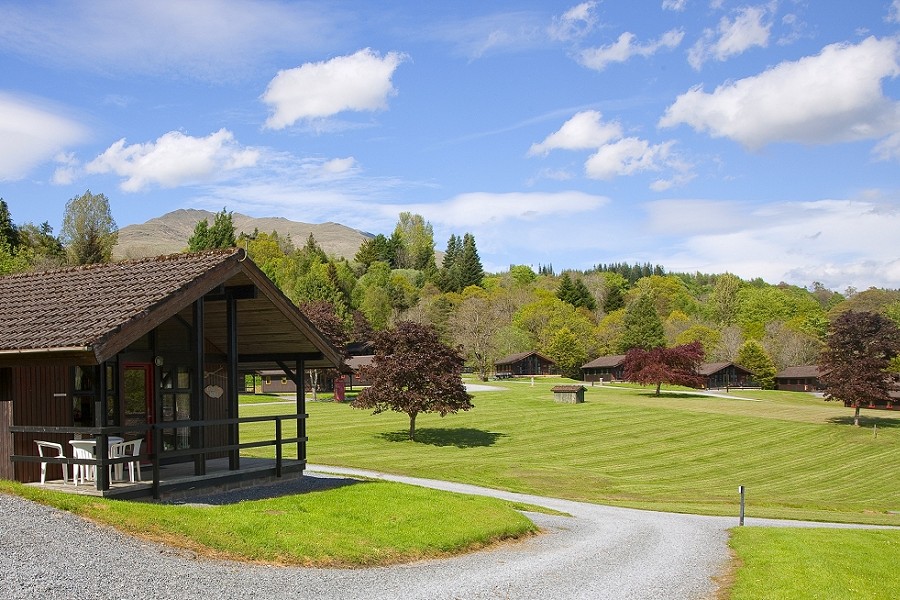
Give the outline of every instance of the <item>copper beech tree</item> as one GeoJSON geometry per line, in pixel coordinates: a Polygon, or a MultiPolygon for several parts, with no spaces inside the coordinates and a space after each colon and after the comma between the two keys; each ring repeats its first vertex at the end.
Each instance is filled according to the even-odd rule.
{"type": "Polygon", "coordinates": [[[464,361],[459,352],[442,343],[433,327],[403,320],[390,329],[377,333],[375,339],[375,352],[371,366],[360,367],[360,377],[370,381],[370,386],[362,391],[352,405],[356,408],[374,409],[374,415],[387,410],[406,413],[409,417],[409,439],[414,440],[416,418],[420,413],[437,412],[442,416],[473,408],[471,397],[466,391],[461,376],[464,361]]]}
{"type": "Polygon", "coordinates": [[[690,343],[669,348],[659,347],[648,350],[635,348],[627,352],[624,362],[624,379],[644,385],[656,385],[655,395],[659,395],[662,383],[698,388],[703,386],[705,379],[697,372],[704,356],[703,346],[698,342],[690,343]]]}
{"type": "Polygon", "coordinates": [[[846,311],[831,323],[825,348],[820,356],[819,367],[822,372],[821,380],[825,388],[825,400],[841,400],[846,406],[855,408],[854,425],[859,425],[860,408],[872,405],[883,405],[892,401],[890,394],[892,387],[891,377],[887,371],[892,359],[900,353],[900,330],[892,320],[878,313],[846,311]]]}

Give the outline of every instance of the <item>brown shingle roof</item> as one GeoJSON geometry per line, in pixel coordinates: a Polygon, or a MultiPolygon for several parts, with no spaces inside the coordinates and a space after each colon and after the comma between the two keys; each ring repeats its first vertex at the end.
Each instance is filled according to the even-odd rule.
{"type": "Polygon", "coordinates": [[[587,387],[580,385],[558,385],[551,388],[551,392],[558,393],[576,393],[580,391],[586,391],[587,387]]]}
{"type": "Polygon", "coordinates": [[[620,366],[624,361],[626,355],[611,355],[607,356],[601,356],[581,366],[582,369],[589,368],[610,368],[620,366]]]}
{"type": "Polygon", "coordinates": [[[553,360],[535,351],[528,351],[530,352],[525,352],[509,355],[498,360],[494,364],[496,365],[513,364],[529,356],[534,355],[547,362],[552,364],[556,364],[553,360]]]}
{"type": "MultiPolygon", "coordinates": [[[[0,360],[9,363],[32,357],[44,360],[51,355],[86,364],[95,364],[109,358],[146,333],[181,311],[188,311],[184,318],[190,319],[190,306],[197,299],[224,286],[251,286],[259,292],[255,297],[238,300],[238,352],[244,361],[272,365],[275,360],[288,360],[304,355],[310,367],[341,365],[340,353],[246,256],[243,249],[228,249],[191,254],[178,254],[138,260],[0,277],[0,360]]],[[[208,343],[221,350],[227,347],[225,302],[206,302],[204,334],[208,343]]]]}
{"type": "Polygon", "coordinates": [[[787,367],[776,375],[776,379],[783,378],[815,378],[820,376],[820,372],[818,366],[814,365],[804,365],[802,366],[795,366],[787,367]]]}
{"type": "Polygon", "coordinates": [[[728,367],[733,365],[735,369],[742,371],[748,374],[752,374],[748,370],[732,362],[714,362],[710,363],[703,363],[699,366],[698,371],[699,374],[707,377],[728,367]]]}
{"type": "Polygon", "coordinates": [[[96,343],[112,332],[195,280],[243,251],[231,249],[193,254],[178,254],[134,261],[83,266],[36,273],[22,273],[0,278],[0,301],[4,307],[0,315],[0,350],[24,350],[86,347],[96,343]]]}

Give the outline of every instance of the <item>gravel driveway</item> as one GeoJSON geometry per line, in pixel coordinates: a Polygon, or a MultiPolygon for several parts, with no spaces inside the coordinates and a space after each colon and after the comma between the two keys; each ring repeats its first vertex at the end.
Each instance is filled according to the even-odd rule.
{"type": "Polygon", "coordinates": [[[322,569],[257,566],[195,558],[189,553],[139,541],[58,510],[0,493],[0,599],[116,599],[123,598],[186,599],[306,598],[319,600],[374,599],[668,599],[709,598],[716,589],[711,578],[727,566],[727,528],[736,525],[736,519],[672,514],[618,508],[490,490],[457,484],[385,475],[358,470],[311,466],[307,476],[292,482],[199,499],[212,503],[342,484],[341,479],[313,472],[321,469],[344,476],[359,475],[413,483],[442,489],[495,496],[549,507],[574,515],[569,517],[528,514],[547,533],[521,542],[455,558],[380,568],[352,569],[322,569]]]}

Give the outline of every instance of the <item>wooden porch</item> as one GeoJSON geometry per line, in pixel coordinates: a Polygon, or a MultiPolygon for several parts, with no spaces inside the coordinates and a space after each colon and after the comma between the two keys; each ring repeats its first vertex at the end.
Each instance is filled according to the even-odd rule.
{"type": "Polygon", "coordinates": [[[206,462],[206,475],[195,475],[193,462],[164,465],[159,468],[158,495],[154,493],[153,468],[149,465],[142,465],[142,481],[132,483],[128,481],[111,481],[107,490],[99,490],[93,481],[75,486],[71,478],[67,484],[61,479],[49,480],[45,483],[33,482],[25,485],[48,490],[73,494],[120,499],[151,499],[155,496],[164,501],[252,486],[263,485],[284,479],[302,477],[306,460],[284,459],[279,470],[275,459],[241,457],[241,468],[235,471],[230,469],[228,458],[211,459],[206,462]]]}

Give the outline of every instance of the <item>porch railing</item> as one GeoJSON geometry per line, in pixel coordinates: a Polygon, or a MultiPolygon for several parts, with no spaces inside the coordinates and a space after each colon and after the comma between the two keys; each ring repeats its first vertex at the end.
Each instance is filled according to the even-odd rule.
{"type": "MultiPolygon", "coordinates": [[[[11,434],[32,434],[37,439],[50,434],[58,436],[67,435],[71,439],[96,438],[98,448],[108,447],[109,436],[129,437],[142,437],[153,440],[140,455],[151,462],[153,475],[152,490],[154,498],[159,498],[160,474],[161,459],[192,458],[205,466],[205,454],[237,453],[245,449],[275,446],[275,477],[282,477],[286,445],[297,444],[297,460],[305,460],[305,444],[309,438],[296,436],[284,437],[284,421],[297,421],[297,431],[304,431],[299,424],[309,416],[305,414],[284,415],[228,418],[202,421],[169,421],[161,423],[127,426],[87,427],[47,426],[8,426],[11,434]],[[190,439],[195,439],[193,431],[213,427],[239,428],[242,424],[272,422],[274,426],[274,437],[241,442],[162,451],[162,438],[164,430],[189,428],[191,434],[190,439]]],[[[96,489],[108,491],[110,484],[108,475],[110,466],[134,461],[134,457],[109,458],[108,452],[96,452],[94,458],[57,457],[13,454],[9,457],[13,462],[61,464],[64,469],[73,464],[96,466],[96,489]]],[[[230,461],[230,470],[240,470],[232,467],[235,463],[230,461]]]]}

